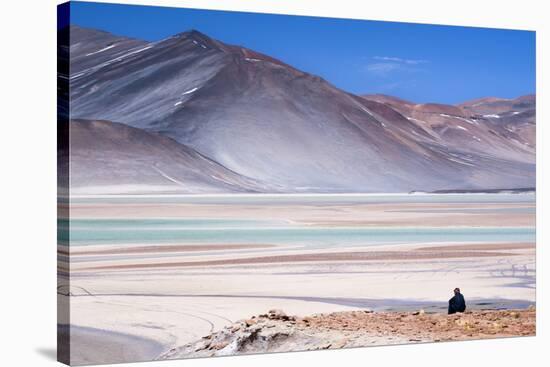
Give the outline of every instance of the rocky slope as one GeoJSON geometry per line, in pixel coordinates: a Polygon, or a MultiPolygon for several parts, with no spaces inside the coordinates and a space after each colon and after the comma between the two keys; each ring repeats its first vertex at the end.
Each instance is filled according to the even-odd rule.
{"type": "Polygon", "coordinates": [[[142,48],[147,46],[148,42],[140,40],[117,36],[110,33],[99,30],[83,28],[76,26],[72,26],[67,30],[70,34],[70,43],[71,75],[74,79],[82,72],[101,68],[107,64],[114,61],[142,48]]]}
{"type": "MultiPolygon", "coordinates": [[[[166,136],[231,171],[255,181],[255,190],[265,192],[400,192],[418,190],[510,188],[535,186],[534,148],[523,141],[535,133],[521,124],[514,132],[459,115],[466,107],[427,105],[418,109],[408,102],[401,106],[372,98],[356,96],[336,88],[321,78],[301,71],[273,58],[242,47],[226,45],[197,31],[185,32],[155,43],[146,43],[73,26],[71,41],[71,118],[112,121],[166,136]],[[428,122],[418,117],[425,110],[432,114],[428,122]]],[[[218,188],[222,191],[228,187],[223,185],[218,188]]],[[[162,163],[170,166],[170,159],[162,163]]]]}
{"type": "Polygon", "coordinates": [[[536,325],[536,313],[533,307],[527,310],[508,310],[504,311],[484,310],[469,311],[463,314],[448,315],[435,313],[429,314],[422,312],[394,312],[376,313],[369,311],[340,312],[328,314],[321,314],[304,317],[287,316],[281,310],[271,310],[266,314],[240,321],[193,343],[172,349],[164,354],[159,359],[203,357],[258,353],[281,352],[359,347],[379,345],[449,341],[535,335],[536,325]]]}
{"type": "Polygon", "coordinates": [[[471,153],[530,163],[534,162],[536,146],[536,104],[534,95],[525,96],[510,100],[491,98],[487,98],[464,103],[456,106],[439,104],[416,104],[389,96],[383,95],[367,95],[363,98],[383,103],[398,111],[427,132],[438,142],[447,147],[471,153]]]}
{"type": "Polygon", "coordinates": [[[71,154],[64,167],[60,167],[60,174],[69,175],[68,164],[70,164],[70,182],[73,193],[92,193],[103,194],[124,192],[129,193],[149,193],[153,192],[174,193],[203,193],[255,191],[259,188],[253,180],[236,174],[192,149],[163,136],[121,124],[104,121],[72,120],[70,124],[70,144],[71,154]]]}

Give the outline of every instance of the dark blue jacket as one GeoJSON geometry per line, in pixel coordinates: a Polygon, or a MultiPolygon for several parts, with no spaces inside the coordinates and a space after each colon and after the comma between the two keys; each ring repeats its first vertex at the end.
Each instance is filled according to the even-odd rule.
{"type": "Polygon", "coordinates": [[[458,293],[449,300],[448,314],[453,314],[459,312],[464,312],[466,308],[466,305],[465,300],[461,293],[458,293]]]}

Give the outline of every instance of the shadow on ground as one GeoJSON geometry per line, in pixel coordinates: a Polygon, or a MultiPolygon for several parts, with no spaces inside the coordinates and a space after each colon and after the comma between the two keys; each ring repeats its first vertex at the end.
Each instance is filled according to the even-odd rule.
{"type": "Polygon", "coordinates": [[[37,348],[36,351],[37,353],[50,360],[56,361],[57,359],[57,352],[56,348],[37,348]]]}

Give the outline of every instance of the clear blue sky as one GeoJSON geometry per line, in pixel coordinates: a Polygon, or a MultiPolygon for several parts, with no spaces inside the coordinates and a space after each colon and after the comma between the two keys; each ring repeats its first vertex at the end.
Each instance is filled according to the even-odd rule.
{"type": "Polygon", "coordinates": [[[195,29],[226,43],[244,46],[277,58],[301,70],[321,76],[338,87],[356,94],[384,93],[419,102],[457,103],[484,96],[511,98],[535,92],[535,32],[466,27],[458,27],[372,21],[231,12],[114,4],[71,2],[71,23],[150,41],[155,41],[191,29],[195,29]]]}

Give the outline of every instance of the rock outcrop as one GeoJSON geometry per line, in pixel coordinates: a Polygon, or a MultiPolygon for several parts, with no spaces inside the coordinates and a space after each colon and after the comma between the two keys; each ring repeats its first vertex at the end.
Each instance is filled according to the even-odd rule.
{"type": "Polygon", "coordinates": [[[533,307],[526,310],[477,310],[459,314],[449,315],[438,313],[427,313],[423,310],[412,312],[389,312],[355,311],[320,314],[304,317],[290,316],[279,310],[271,310],[267,313],[234,323],[195,342],[174,348],[162,355],[159,359],[185,358],[260,353],[331,349],[397,344],[447,341],[504,337],[509,336],[534,335],[536,327],[536,313],[533,307]]]}

